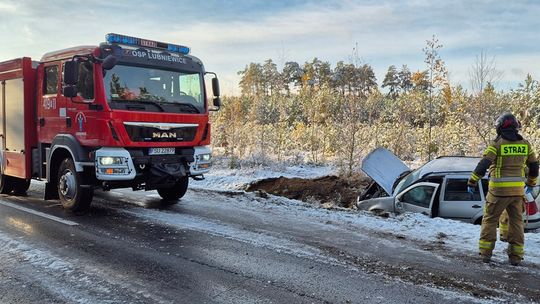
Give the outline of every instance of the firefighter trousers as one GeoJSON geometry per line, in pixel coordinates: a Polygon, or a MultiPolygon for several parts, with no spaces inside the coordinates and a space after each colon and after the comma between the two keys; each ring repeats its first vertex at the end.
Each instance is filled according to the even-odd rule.
{"type": "Polygon", "coordinates": [[[482,222],[480,238],[479,244],[480,254],[484,256],[491,256],[494,248],[497,237],[497,226],[502,213],[506,210],[508,217],[508,254],[510,258],[517,259],[522,259],[524,254],[524,230],[522,216],[523,196],[502,197],[494,196],[490,193],[487,194],[482,222]]]}
{"type": "Polygon", "coordinates": [[[508,238],[508,226],[509,220],[508,213],[504,210],[499,219],[499,239],[506,242],[508,238]]]}

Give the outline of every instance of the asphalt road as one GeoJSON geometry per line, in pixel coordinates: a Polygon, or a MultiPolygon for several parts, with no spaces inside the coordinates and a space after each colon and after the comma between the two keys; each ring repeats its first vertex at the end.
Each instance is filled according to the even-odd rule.
{"type": "Polygon", "coordinates": [[[345,223],[326,221],[311,216],[310,207],[295,208],[279,205],[279,201],[257,197],[252,194],[192,190],[176,205],[162,209],[157,194],[150,192],[115,191],[108,193],[97,193],[90,212],[82,217],[63,212],[57,201],[42,201],[43,185],[35,182],[25,197],[0,196],[0,303],[484,303],[497,302],[528,303],[540,300],[540,270],[535,266],[518,268],[500,264],[484,265],[475,257],[452,253],[444,248],[444,244],[423,244],[400,237],[350,227],[345,223]]]}

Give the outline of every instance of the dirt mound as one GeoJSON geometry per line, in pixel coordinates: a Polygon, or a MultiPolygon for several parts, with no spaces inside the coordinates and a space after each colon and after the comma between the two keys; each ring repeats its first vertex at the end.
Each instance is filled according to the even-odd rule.
{"type": "Polygon", "coordinates": [[[361,176],[355,176],[346,178],[335,176],[325,176],[314,179],[288,178],[283,177],[260,180],[248,185],[245,191],[262,191],[276,195],[312,203],[318,203],[328,207],[338,206],[348,208],[354,207],[358,194],[368,185],[369,179],[361,176]]]}

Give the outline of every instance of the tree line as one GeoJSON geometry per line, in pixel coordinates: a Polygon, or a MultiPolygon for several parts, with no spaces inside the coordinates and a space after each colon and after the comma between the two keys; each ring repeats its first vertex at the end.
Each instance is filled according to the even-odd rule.
{"type": "Polygon", "coordinates": [[[228,156],[231,168],[245,163],[264,164],[269,162],[290,163],[331,163],[339,166],[344,173],[350,174],[358,169],[362,158],[374,148],[380,146],[387,147],[404,160],[425,160],[444,155],[463,155],[478,156],[494,136],[493,122],[500,113],[511,110],[522,122],[522,131],[540,149],[540,133],[537,126],[540,116],[540,90],[538,82],[529,75],[514,89],[504,91],[496,89],[496,81],[501,77],[493,59],[481,52],[469,70],[471,85],[469,90],[449,81],[446,66],[439,54],[442,45],[434,35],[422,50],[425,56],[425,70],[412,71],[404,64],[398,67],[391,65],[379,86],[372,67],[368,64],[337,62],[334,67],[328,62],[316,58],[303,64],[287,61],[280,70],[272,59],[259,63],[249,63],[239,74],[241,95],[224,97],[223,110],[213,114],[213,143],[215,151],[228,156]]]}

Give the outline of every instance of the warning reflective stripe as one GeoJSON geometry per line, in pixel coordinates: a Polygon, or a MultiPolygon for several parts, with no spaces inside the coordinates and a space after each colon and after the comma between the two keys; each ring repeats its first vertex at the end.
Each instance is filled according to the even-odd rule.
{"type": "Polygon", "coordinates": [[[519,254],[523,254],[524,252],[524,246],[518,245],[510,245],[510,250],[514,253],[519,254]]]}
{"type": "Polygon", "coordinates": [[[485,155],[489,153],[490,152],[495,154],[496,156],[497,154],[497,150],[496,148],[492,146],[488,146],[485,151],[484,154],[485,155]]]}
{"type": "Polygon", "coordinates": [[[508,226],[507,224],[499,223],[499,226],[500,230],[507,231],[508,231],[508,226]]]}
{"type": "Polygon", "coordinates": [[[480,178],[474,171],[471,175],[471,180],[476,181],[478,181],[480,178]]]}
{"type": "Polygon", "coordinates": [[[499,188],[514,187],[521,187],[521,188],[525,187],[525,182],[494,182],[490,180],[489,183],[489,187],[499,188]]]}
{"type": "Polygon", "coordinates": [[[500,178],[491,178],[490,181],[497,182],[525,182],[526,179],[523,177],[502,177],[500,178]]]}
{"type": "Polygon", "coordinates": [[[501,178],[501,173],[500,173],[502,165],[502,157],[497,157],[497,164],[495,177],[499,178],[500,176],[501,178]]]}
{"type": "Polygon", "coordinates": [[[493,250],[495,246],[495,243],[493,242],[486,241],[480,240],[479,243],[479,247],[480,249],[484,249],[493,250]]]}

